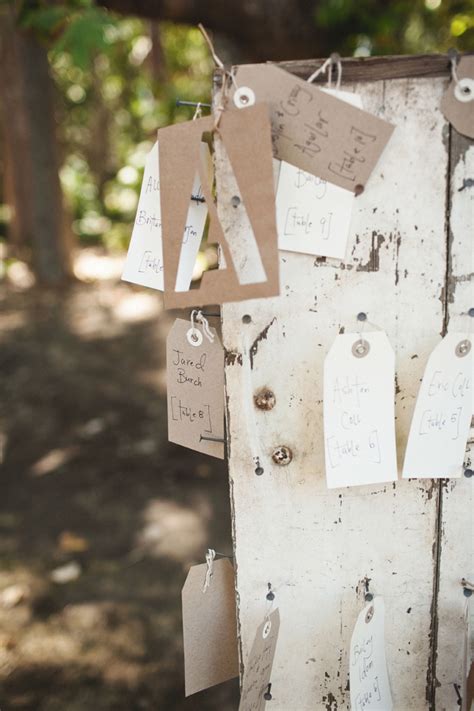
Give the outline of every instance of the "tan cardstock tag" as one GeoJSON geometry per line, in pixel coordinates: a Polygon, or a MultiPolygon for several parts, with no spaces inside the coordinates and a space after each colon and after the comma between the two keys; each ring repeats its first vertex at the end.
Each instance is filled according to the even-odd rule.
{"type": "Polygon", "coordinates": [[[458,87],[453,80],[442,98],[441,105],[442,112],[445,117],[459,133],[470,138],[474,138],[474,56],[461,57],[456,69],[460,85],[458,87]]]}
{"type": "Polygon", "coordinates": [[[207,565],[203,564],[191,567],[182,590],[183,637],[184,641],[185,675],[185,692],[187,696],[238,676],[239,668],[235,600],[234,568],[228,559],[214,560],[209,587],[203,592],[207,569],[207,565]]]}
{"type": "Polygon", "coordinates": [[[236,85],[240,87],[249,87],[255,93],[256,101],[270,103],[271,111],[273,148],[275,157],[330,182],[352,191],[358,186],[364,188],[394,129],[392,124],[326,93],[315,86],[271,64],[245,65],[237,67],[235,75],[236,85]]]}
{"type": "Polygon", "coordinates": [[[174,308],[239,301],[245,299],[274,296],[279,294],[279,272],[270,122],[267,105],[262,104],[237,111],[224,111],[219,124],[218,134],[227,154],[239,191],[228,198],[233,206],[237,224],[241,213],[247,215],[266,278],[255,283],[241,283],[227,240],[219,220],[212,190],[200,153],[200,145],[203,135],[212,132],[214,124],[213,116],[171,126],[159,130],[160,195],[163,238],[164,282],[164,308],[174,308]],[[221,268],[203,273],[200,288],[183,291],[175,290],[181,244],[193,182],[197,173],[201,176],[202,191],[209,213],[208,243],[220,245],[223,258],[221,268]]]}
{"type": "Polygon", "coordinates": [[[280,617],[279,610],[275,609],[262,623],[257,630],[249,657],[244,667],[243,683],[239,707],[239,711],[264,711],[266,700],[263,696],[267,691],[270,682],[273,663],[280,626],[280,617]]]}
{"type": "Polygon", "coordinates": [[[218,458],[224,459],[224,351],[214,328],[209,329],[215,340],[211,343],[198,325],[193,330],[190,321],[177,319],[170,331],[167,340],[167,391],[168,413],[168,435],[169,441],[218,458]],[[196,345],[193,345],[193,337],[197,338],[196,345]]]}

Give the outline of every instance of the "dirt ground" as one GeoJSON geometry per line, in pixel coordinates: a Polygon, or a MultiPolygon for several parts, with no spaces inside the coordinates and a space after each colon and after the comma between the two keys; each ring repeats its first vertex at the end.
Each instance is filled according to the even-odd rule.
{"type": "Polygon", "coordinates": [[[78,260],[77,271],[82,281],[60,293],[41,291],[20,274],[15,283],[0,287],[0,708],[42,711],[229,710],[238,708],[238,680],[184,699],[180,593],[189,564],[203,561],[207,547],[231,553],[229,502],[225,464],[166,442],[165,338],[172,318],[161,310],[161,295],[119,282],[121,261],[85,250],[78,260]]]}

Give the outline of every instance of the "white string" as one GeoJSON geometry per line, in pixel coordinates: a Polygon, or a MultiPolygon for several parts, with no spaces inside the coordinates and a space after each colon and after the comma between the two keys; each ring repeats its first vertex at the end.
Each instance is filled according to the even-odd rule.
{"type": "Polygon", "coordinates": [[[452,56],[450,60],[451,68],[451,73],[452,79],[456,85],[459,85],[459,78],[457,72],[457,54],[456,56],[452,56]]]}
{"type": "Polygon", "coordinates": [[[204,316],[201,310],[197,310],[196,320],[202,324],[204,334],[212,344],[214,341],[214,334],[210,330],[209,324],[207,320],[204,316]]]}
{"type": "Polygon", "coordinates": [[[194,308],[191,312],[191,318],[190,316],[192,330],[193,334],[199,330],[196,328],[195,321],[195,314],[199,313],[194,308]]]}
{"type": "Polygon", "coordinates": [[[201,118],[202,114],[202,106],[201,102],[198,102],[196,108],[195,112],[193,116],[193,121],[199,118],[201,118]]]}
{"type": "Polygon", "coordinates": [[[213,563],[216,556],[216,551],[212,549],[208,549],[206,556],[206,560],[207,566],[206,575],[202,591],[204,593],[206,592],[210,585],[213,572],[213,563]]]}
{"type": "Polygon", "coordinates": [[[308,77],[307,82],[311,83],[322,73],[328,72],[328,88],[331,88],[332,84],[332,69],[334,64],[337,66],[336,93],[340,90],[342,75],[342,64],[339,55],[333,52],[315,72],[308,77]]]}

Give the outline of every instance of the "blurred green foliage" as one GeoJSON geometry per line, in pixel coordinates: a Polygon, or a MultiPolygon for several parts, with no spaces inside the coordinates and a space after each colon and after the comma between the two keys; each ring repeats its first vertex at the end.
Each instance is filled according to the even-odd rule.
{"type": "MultiPolygon", "coordinates": [[[[102,243],[109,248],[125,248],[128,243],[140,186],[146,154],[155,139],[157,127],[192,117],[192,109],[176,108],[176,97],[209,102],[212,61],[199,29],[164,23],[157,24],[116,16],[94,5],[93,0],[71,0],[53,3],[24,1],[19,17],[20,25],[36,32],[48,45],[52,72],[57,88],[57,107],[62,157],[61,179],[73,219],[73,228],[82,243],[102,243]]],[[[461,50],[473,47],[474,19],[472,0],[396,0],[382,5],[375,0],[319,0],[314,16],[315,23],[327,32],[330,46],[344,55],[365,56],[375,54],[445,51],[453,45],[461,50]]]]}

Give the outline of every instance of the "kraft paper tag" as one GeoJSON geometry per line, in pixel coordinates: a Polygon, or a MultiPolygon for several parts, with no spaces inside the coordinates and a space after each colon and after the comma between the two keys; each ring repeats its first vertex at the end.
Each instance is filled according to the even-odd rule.
{"type": "Polygon", "coordinates": [[[403,469],[403,478],[445,478],[461,476],[462,468],[473,409],[473,358],[472,339],[468,334],[458,333],[450,333],[435,347],[428,360],[418,394],[409,434],[403,469]]]}
{"type": "Polygon", "coordinates": [[[325,360],[324,369],[324,425],[327,488],[378,483],[397,480],[397,470],[394,410],[395,390],[395,359],[393,350],[384,331],[360,334],[350,333],[338,335],[325,360]]]}
{"type": "Polygon", "coordinates": [[[456,71],[459,81],[458,85],[453,79],[441,100],[441,109],[444,116],[459,133],[470,138],[474,138],[474,57],[469,56],[465,57],[461,57],[456,69],[456,71]]]}
{"type": "MultiPolygon", "coordinates": [[[[276,209],[279,249],[329,257],[344,259],[345,255],[354,199],[354,193],[306,172],[282,160],[276,198],[276,209]]],[[[359,95],[348,92],[323,90],[342,100],[362,109],[362,101],[359,95]]]]}
{"type": "Polygon", "coordinates": [[[239,301],[244,299],[274,296],[279,294],[279,272],[270,122],[266,105],[261,104],[236,111],[224,111],[219,122],[218,136],[227,157],[229,170],[233,175],[233,193],[219,196],[221,201],[228,200],[237,225],[247,221],[249,228],[239,239],[240,243],[245,236],[245,250],[247,255],[254,255],[246,261],[258,262],[257,277],[251,281],[248,276],[248,270],[235,257],[232,240],[228,241],[219,220],[211,185],[204,174],[199,145],[203,135],[212,133],[215,119],[211,116],[159,129],[161,209],[164,240],[163,245],[164,267],[164,302],[166,308],[172,308],[239,301]],[[207,240],[209,244],[218,244],[221,249],[220,268],[203,273],[200,288],[187,291],[175,289],[181,238],[185,224],[189,193],[196,173],[200,175],[202,190],[209,213],[209,230],[207,240]]]}
{"type": "MultiPolygon", "coordinates": [[[[164,287],[162,236],[160,197],[158,144],[156,142],[146,159],[144,174],[134,226],[123,272],[122,279],[129,282],[163,291],[164,287]]],[[[206,203],[201,201],[202,196],[200,178],[196,176],[189,195],[187,216],[182,235],[180,258],[176,285],[178,289],[189,289],[196,260],[202,238],[207,216],[206,203]]],[[[201,158],[205,165],[206,174],[210,176],[212,172],[211,156],[207,144],[201,143],[201,158]]]]}
{"type": "Polygon", "coordinates": [[[224,459],[224,353],[215,329],[209,328],[215,340],[211,343],[197,324],[193,333],[191,322],[177,318],[168,336],[167,343],[167,391],[168,413],[168,437],[169,441],[218,458],[224,459]],[[194,346],[193,337],[197,339],[194,346]]]}
{"type": "Polygon", "coordinates": [[[239,707],[239,711],[264,711],[266,700],[263,696],[267,691],[270,682],[273,663],[279,631],[280,623],[279,609],[275,609],[258,628],[254,640],[249,657],[244,667],[243,683],[239,707]]]}
{"type": "Polygon", "coordinates": [[[393,707],[386,662],[385,651],[384,617],[385,611],[384,602],[381,597],[376,596],[360,613],[356,622],[351,639],[350,652],[350,687],[351,707],[352,711],[390,711],[393,707]]]}
{"type": "Polygon", "coordinates": [[[238,676],[239,670],[235,599],[234,569],[228,559],[214,560],[209,586],[203,591],[206,578],[207,568],[206,564],[191,567],[182,590],[183,633],[185,668],[185,695],[187,696],[238,676]]]}
{"type": "Polygon", "coordinates": [[[364,188],[395,127],[386,121],[341,100],[271,64],[238,66],[235,74],[236,84],[240,87],[249,87],[254,92],[257,102],[269,102],[271,109],[273,149],[276,157],[312,174],[352,191],[364,188]]]}

